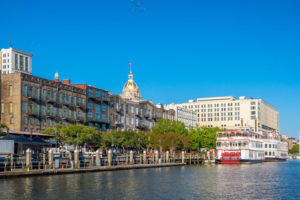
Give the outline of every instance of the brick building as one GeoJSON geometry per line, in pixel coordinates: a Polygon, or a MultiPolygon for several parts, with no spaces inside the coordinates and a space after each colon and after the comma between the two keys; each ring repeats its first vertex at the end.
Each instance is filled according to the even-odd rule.
{"type": "Polygon", "coordinates": [[[86,120],[86,91],[83,89],[59,82],[58,74],[55,75],[55,80],[49,80],[22,73],[13,73],[11,74],[2,74],[1,83],[1,122],[6,123],[11,130],[20,131],[29,131],[38,132],[48,127],[52,127],[56,122],[64,125],[75,124],[85,124],[86,120]]]}
{"type": "MultiPolygon", "coordinates": [[[[108,129],[109,127],[109,101],[110,103],[109,95],[107,90],[100,89],[93,86],[88,85],[84,84],[72,84],[72,86],[83,89],[85,92],[85,98],[87,99],[86,103],[87,113],[87,125],[95,127],[100,130],[104,131],[108,129]]],[[[70,80],[65,80],[64,83],[70,85],[70,80]]]]}

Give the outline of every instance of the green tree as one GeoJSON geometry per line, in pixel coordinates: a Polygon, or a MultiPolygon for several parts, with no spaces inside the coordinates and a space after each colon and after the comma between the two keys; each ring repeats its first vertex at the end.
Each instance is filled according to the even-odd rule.
{"type": "Polygon", "coordinates": [[[7,135],[7,130],[8,126],[4,123],[0,123],[0,136],[4,136],[7,135]]]}
{"type": "Polygon", "coordinates": [[[206,127],[201,127],[196,129],[190,129],[189,132],[189,136],[191,137],[192,141],[192,146],[191,144],[192,149],[196,150],[198,148],[208,148],[212,149],[216,148],[216,132],[219,131],[224,130],[217,127],[210,128],[206,127]]]}
{"type": "Polygon", "coordinates": [[[288,153],[291,154],[298,154],[299,152],[299,145],[297,144],[293,146],[292,149],[288,150],[288,153]]]}

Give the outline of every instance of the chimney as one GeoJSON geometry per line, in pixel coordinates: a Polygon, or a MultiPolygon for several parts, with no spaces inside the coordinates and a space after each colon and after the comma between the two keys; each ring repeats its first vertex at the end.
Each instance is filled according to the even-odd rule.
{"type": "Polygon", "coordinates": [[[71,80],[69,79],[65,79],[64,81],[63,79],[63,84],[70,85],[71,84],[71,80]]]}

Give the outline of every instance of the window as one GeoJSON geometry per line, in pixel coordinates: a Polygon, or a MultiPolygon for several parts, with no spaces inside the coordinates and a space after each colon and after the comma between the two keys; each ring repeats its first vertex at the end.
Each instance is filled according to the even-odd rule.
{"type": "Polygon", "coordinates": [[[42,91],[42,99],[45,100],[45,94],[46,92],[44,88],[42,91]]]}
{"type": "Polygon", "coordinates": [[[93,114],[90,110],[88,113],[88,118],[91,119],[93,118],[93,114]]]}
{"type": "Polygon", "coordinates": [[[39,114],[39,106],[40,105],[36,104],[36,114],[39,114]]]}
{"type": "Polygon", "coordinates": [[[32,121],[34,121],[33,118],[30,118],[30,125],[33,125],[34,122],[32,121]]]}
{"type": "Polygon", "coordinates": [[[104,112],[102,115],[102,120],[106,120],[106,114],[104,112]]]}
{"type": "Polygon", "coordinates": [[[24,124],[28,124],[28,120],[27,116],[24,116],[24,124]]]}
{"type": "Polygon", "coordinates": [[[45,106],[43,104],[42,109],[42,115],[43,115],[47,114],[45,112],[45,106]]]}
{"type": "Polygon", "coordinates": [[[9,103],[9,113],[12,113],[13,111],[13,107],[12,103],[9,103]]]}
{"type": "Polygon", "coordinates": [[[4,113],[4,103],[1,103],[1,113],[4,113]]]}
{"type": "Polygon", "coordinates": [[[88,88],[88,96],[91,97],[93,96],[93,89],[92,88],[88,88]]]}
{"type": "Polygon", "coordinates": [[[48,100],[52,99],[51,98],[51,92],[52,91],[48,90],[47,97],[48,100]]]}
{"type": "Polygon", "coordinates": [[[62,94],[60,92],[59,94],[59,103],[61,103],[62,98],[62,94]]]}
{"type": "Polygon", "coordinates": [[[53,100],[56,101],[56,92],[53,92],[53,100]]]}
{"type": "Polygon", "coordinates": [[[56,116],[56,107],[53,107],[53,116],[56,116]]]}
{"type": "Polygon", "coordinates": [[[64,107],[64,114],[63,115],[65,119],[66,116],[66,109],[64,107]]]}
{"type": "Polygon", "coordinates": [[[93,103],[92,102],[88,102],[88,109],[92,110],[93,108],[93,103]]]}
{"type": "Polygon", "coordinates": [[[51,111],[50,106],[48,106],[47,111],[48,116],[52,115],[51,114],[51,111]]]}
{"type": "Polygon", "coordinates": [[[73,115],[74,120],[76,120],[76,110],[75,112],[74,110],[73,115]]]}
{"type": "Polygon", "coordinates": [[[77,116],[78,119],[80,119],[80,113],[81,115],[80,111],[78,111],[77,116]]]}
{"type": "Polygon", "coordinates": [[[96,98],[100,98],[100,91],[98,90],[96,90],[95,93],[96,98]]]}
{"type": "Polygon", "coordinates": [[[85,113],[83,112],[82,112],[82,119],[83,121],[85,117],[85,113]]]}
{"type": "Polygon", "coordinates": [[[20,70],[23,70],[24,64],[23,56],[21,54],[20,56],[20,70]]]}
{"type": "Polygon", "coordinates": [[[75,107],[77,102],[76,101],[76,96],[74,96],[73,99],[73,100],[75,107]]]}
{"type": "Polygon", "coordinates": [[[45,119],[42,119],[42,125],[45,126],[45,119]]]}
{"type": "Polygon", "coordinates": [[[69,94],[68,99],[68,103],[71,104],[71,96],[69,94]]]}
{"type": "Polygon", "coordinates": [[[31,102],[29,105],[29,112],[32,113],[33,113],[33,104],[31,102]]]}
{"type": "Polygon", "coordinates": [[[18,54],[15,54],[15,68],[18,69],[18,54]]]}
{"type": "Polygon", "coordinates": [[[25,71],[28,71],[28,57],[25,57],[25,71]]]}
{"type": "Polygon", "coordinates": [[[78,96],[77,101],[78,105],[80,105],[81,100],[78,96]]]}
{"type": "Polygon", "coordinates": [[[102,98],[106,98],[106,92],[102,92],[102,98]]]}
{"type": "Polygon", "coordinates": [[[102,112],[106,112],[107,108],[107,106],[106,105],[102,105],[102,112]]]}
{"type": "Polygon", "coordinates": [[[10,124],[13,124],[14,122],[14,117],[12,115],[10,118],[10,124]]]}
{"type": "Polygon", "coordinates": [[[63,96],[63,97],[65,104],[67,101],[67,99],[65,98],[67,98],[65,93],[63,96]]]}
{"type": "Polygon", "coordinates": [[[85,101],[83,97],[82,100],[82,105],[84,105],[85,101]]]}
{"type": "Polygon", "coordinates": [[[61,118],[62,111],[61,113],[61,108],[59,108],[59,115],[61,118]]]}
{"type": "Polygon", "coordinates": [[[40,120],[38,119],[36,119],[36,125],[39,126],[40,122],[40,120]]]}
{"type": "Polygon", "coordinates": [[[36,88],[36,98],[39,99],[39,88],[36,88]]]}
{"type": "Polygon", "coordinates": [[[100,105],[96,104],[95,107],[95,118],[96,120],[100,120],[100,105]]]}
{"type": "Polygon", "coordinates": [[[8,87],[8,96],[12,97],[12,86],[10,84],[8,87]]]}
{"type": "Polygon", "coordinates": [[[28,96],[33,97],[33,87],[30,87],[30,95],[28,96]]]}
{"type": "Polygon", "coordinates": [[[68,115],[69,118],[71,118],[71,110],[69,110],[68,115]]]}
{"type": "Polygon", "coordinates": [[[134,113],[134,108],[135,107],[131,106],[131,113],[134,113]]]}

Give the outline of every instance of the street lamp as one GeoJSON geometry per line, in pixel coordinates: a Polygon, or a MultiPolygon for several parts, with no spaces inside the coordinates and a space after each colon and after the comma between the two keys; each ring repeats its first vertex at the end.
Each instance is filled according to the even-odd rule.
{"type": "Polygon", "coordinates": [[[112,142],[111,147],[113,150],[113,134],[112,137],[112,142]]]}
{"type": "Polygon", "coordinates": [[[78,150],[78,143],[79,133],[77,133],[77,139],[76,146],[76,150],[78,150]]]}

